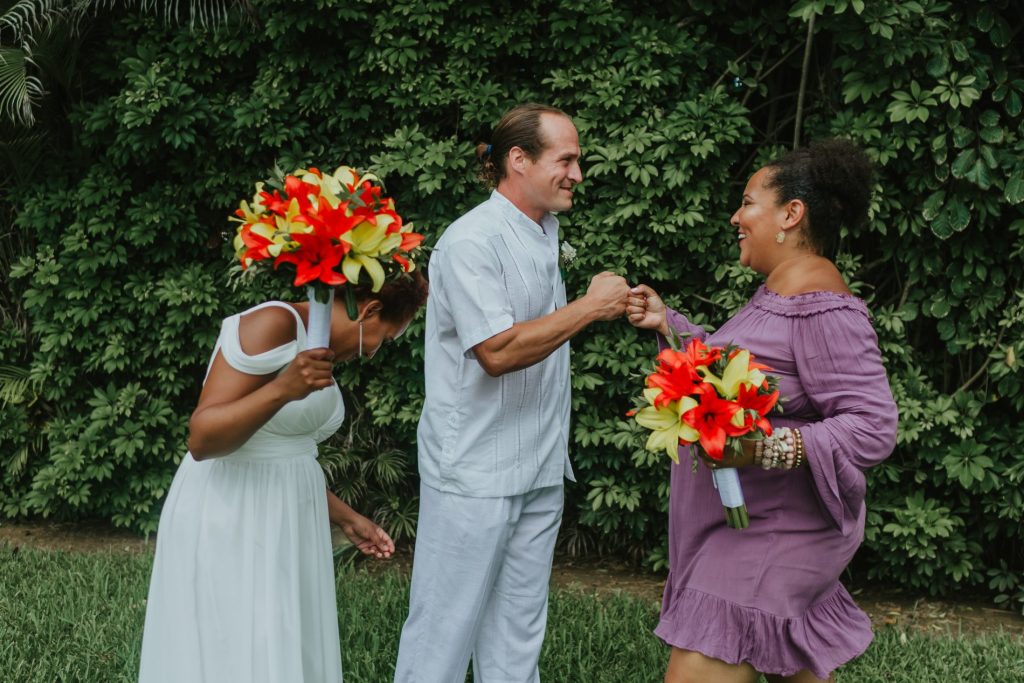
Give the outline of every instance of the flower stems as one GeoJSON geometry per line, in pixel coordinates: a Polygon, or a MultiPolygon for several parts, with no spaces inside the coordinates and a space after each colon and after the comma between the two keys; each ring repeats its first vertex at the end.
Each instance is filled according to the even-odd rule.
{"type": "Polygon", "coordinates": [[[743,530],[749,526],[749,517],[745,504],[735,508],[723,507],[728,528],[743,530]]]}
{"type": "Polygon", "coordinates": [[[728,526],[735,529],[743,529],[749,527],[749,519],[736,468],[717,468],[712,471],[712,479],[719,492],[725,513],[728,526]]]}

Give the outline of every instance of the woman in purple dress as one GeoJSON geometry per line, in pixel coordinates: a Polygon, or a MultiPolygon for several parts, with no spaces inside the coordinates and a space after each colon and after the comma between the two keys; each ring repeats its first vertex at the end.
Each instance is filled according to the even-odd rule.
{"type": "Polygon", "coordinates": [[[740,262],[767,278],[745,307],[711,335],[665,305],[652,288],[642,284],[631,291],[627,313],[633,326],[658,331],[661,344],[670,331],[695,336],[716,347],[731,343],[748,349],[778,377],[785,413],[769,416],[777,435],[786,433],[796,452],[745,440],[743,456],[736,461],[749,515],[749,528],[740,531],[727,527],[708,466],[692,472],[690,453],[680,448],[680,465],[672,465],[669,531],[670,571],[656,634],[672,646],[665,682],[753,683],[761,672],[772,682],[807,683],[832,680],[833,670],[864,652],[872,639],[871,623],[838,580],[863,539],[865,516],[865,471],[888,457],[895,444],[897,413],[865,302],[851,294],[838,270],[829,259],[843,225],[853,229],[867,219],[872,168],[864,153],[846,141],[829,140],[790,153],[756,172],[747,182],[741,206],[731,218],[739,242],[740,262]]]}

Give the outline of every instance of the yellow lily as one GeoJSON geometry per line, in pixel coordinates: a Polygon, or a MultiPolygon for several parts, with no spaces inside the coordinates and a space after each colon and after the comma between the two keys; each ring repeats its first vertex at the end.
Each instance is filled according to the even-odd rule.
{"type": "Polygon", "coordinates": [[[263,198],[260,194],[264,191],[265,183],[261,181],[255,184],[255,192],[252,199],[251,206],[253,212],[261,215],[266,212],[266,208],[263,202],[263,198]]]}
{"type": "Polygon", "coordinates": [[[365,268],[373,284],[372,291],[377,292],[383,286],[385,278],[384,270],[378,259],[381,255],[386,255],[401,245],[402,238],[400,233],[386,234],[386,227],[392,220],[390,216],[378,216],[378,224],[364,222],[342,236],[341,239],[350,243],[352,248],[342,261],[342,271],[350,283],[357,284],[361,270],[365,268]]]}
{"type": "Polygon", "coordinates": [[[663,391],[659,388],[649,388],[644,391],[644,396],[652,405],[646,407],[637,412],[635,419],[642,426],[652,430],[646,445],[647,450],[654,452],[664,450],[674,463],[679,463],[678,448],[681,440],[690,443],[699,441],[699,432],[682,421],[682,415],[698,405],[696,400],[688,396],[682,398],[678,401],[671,402],[661,408],[656,408],[653,404],[653,399],[663,391]]]}
{"type": "Polygon", "coordinates": [[[385,281],[385,275],[384,270],[379,261],[375,258],[357,254],[350,253],[342,260],[342,272],[351,284],[357,284],[361,270],[365,268],[372,282],[372,292],[379,292],[385,281]]]}
{"type": "Polygon", "coordinates": [[[401,234],[397,232],[388,236],[386,232],[386,225],[393,221],[389,216],[378,216],[377,224],[365,221],[341,236],[342,240],[349,242],[352,246],[352,252],[363,255],[377,257],[387,253],[400,246],[402,239],[401,234]]]}
{"type": "Polygon", "coordinates": [[[342,200],[338,195],[341,191],[340,185],[329,176],[323,178],[320,184],[320,197],[326,200],[332,209],[337,209],[342,200]]]}
{"type": "Polygon", "coordinates": [[[287,237],[293,234],[308,234],[313,232],[313,227],[307,223],[303,222],[295,221],[295,218],[302,215],[298,201],[294,198],[289,202],[285,217],[275,215],[275,223],[278,231],[284,238],[281,242],[290,242],[287,237]]]}
{"type": "Polygon", "coordinates": [[[733,399],[738,395],[741,384],[759,386],[765,381],[765,376],[758,369],[750,370],[750,353],[746,350],[741,350],[729,361],[721,379],[713,374],[707,366],[698,367],[697,370],[706,382],[715,386],[722,398],[729,400],[733,399]]]}
{"type": "Polygon", "coordinates": [[[330,174],[324,177],[325,184],[334,192],[338,194],[344,187],[347,194],[347,188],[355,185],[359,177],[353,168],[346,166],[341,166],[335,170],[333,174],[330,174]]]}
{"type": "Polygon", "coordinates": [[[322,186],[322,180],[321,176],[317,175],[306,169],[298,169],[292,174],[299,178],[302,182],[317,186],[322,186]]]}
{"type": "Polygon", "coordinates": [[[235,216],[229,217],[229,220],[243,223],[252,224],[259,222],[265,212],[262,207],[252,206],[246,201],[242,200],[239,205],[239,209],[235,216]],[[238,216],[239,212],[242,216],[238,216]]]}

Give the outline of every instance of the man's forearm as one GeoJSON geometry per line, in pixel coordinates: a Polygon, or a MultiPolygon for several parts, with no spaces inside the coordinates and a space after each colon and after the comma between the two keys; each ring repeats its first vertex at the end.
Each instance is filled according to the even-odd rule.
{"type": "Polygon", "coordinates": [[[476,357],[487,373],[495,377],[531,366],[545,359],[558,348],[591,323],[599,319],[598,311],[583,297],[541,318],[514,324],[511,328],[484,341],[474,347],[476,357]]]}

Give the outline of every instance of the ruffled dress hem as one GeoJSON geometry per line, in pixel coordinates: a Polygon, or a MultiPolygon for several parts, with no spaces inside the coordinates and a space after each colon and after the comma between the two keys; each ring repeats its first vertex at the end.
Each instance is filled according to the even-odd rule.
{"type": "Polygon", "coordinates": [[[738,605],[720,597],[690,588],[680,588],[667,595],[661,618],[654,633],[669,645],[734,664],[748,663],[760,673],[789,676],[808,669],[818,678],[825,679],[840,666],[864,653],[873,639],[870,620],[840,583],[830,596],[811,606],[803,616],[791,618],[777,616],[756,608],[738,605]]]}

